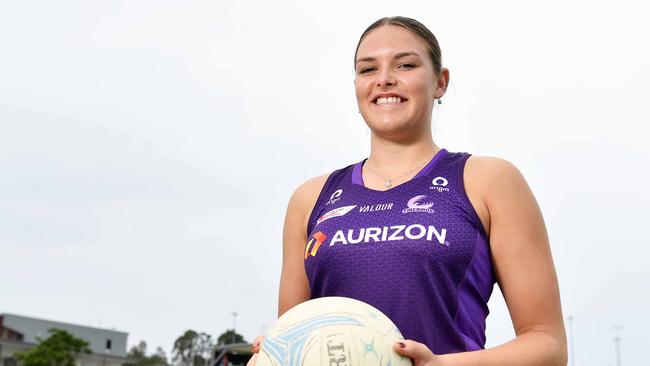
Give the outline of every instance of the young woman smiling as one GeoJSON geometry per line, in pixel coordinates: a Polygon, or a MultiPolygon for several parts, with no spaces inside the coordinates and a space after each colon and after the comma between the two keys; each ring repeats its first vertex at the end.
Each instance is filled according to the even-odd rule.
{"type": "MultiPolygon", "coordinates": [[[[474,156],[463,152],[450,152],[436,145],[431,132],[431,119],[434,102],[440,103],[449,83],[449,70],[442,67],[441,54],[436,38],[424,25],[410,18],[390,17],[377,20],[361,36],[355,54],[355,89],[359,110],[371,132],[371,146],[368,158],[333,172],[308,180],[296,189],[288,204],[283,233],[283,261],[280,284],[279,315],[301,302],[323,296],[346,296],[364,301],[378,308],[394,321],[407,341],[395,343],[395,351],[411,358],[416,366],[453,365],[501,366],[506,365],[566,365],[567,352],[558,285],[544,221],[536,200],[519,170],[509,162],[499,158],[474,156]],[[485,319],[488,313],[487,303],[495,283],[499,286],[508,306],[516,337],[504,344],[485,350],[485,319]]],[[[258,337],[252,349],[257,353],[262,337],[258,337]]]]}

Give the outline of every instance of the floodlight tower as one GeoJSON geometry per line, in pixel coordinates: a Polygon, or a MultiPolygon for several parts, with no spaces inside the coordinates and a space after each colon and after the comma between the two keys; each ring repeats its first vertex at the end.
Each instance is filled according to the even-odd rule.
{"type": "Polygon", "coordinates": [[[232,312],[231,314],[233,317],[233,325],[231,337],[231,343],[235,343],[235,330],[236,320],[237,312],[232,312]]]}
{"type": "Polygon", "coordinates": [[[571,366],[576,366],[575,359],[574,337],[573,322],[573,321],[575,317],[571,314],[568,318],[569,324],[569,344],[570,362],[571,366]]]}
{"type": "Polygon", "coordinates": [[[616,356],[617,366],[621,366],[621,353],[620,344],[621,340],[620,331],[624,328],[620,325],[616,325],[612,327],[615,330],[616,334],[613,339],[614,339],[615,344],[616,356]]]}

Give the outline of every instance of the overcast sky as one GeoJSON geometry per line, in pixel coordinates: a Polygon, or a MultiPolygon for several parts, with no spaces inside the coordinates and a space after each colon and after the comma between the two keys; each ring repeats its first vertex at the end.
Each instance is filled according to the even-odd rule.
{"type": "MultiPolygon", "coordinates": [[[[353,86],[353,53],[360,35],[375,19],[392,14],[414,17],[429,27],[439,40],[451,84],[442,104],[434,107],[434,139],[441,148],[509,159],[522,171],[543,209],[560,283],[564,314],[574,316],[576,365],[615,365],[613,325],[622,325],[623,364],[644,363],[650,324],[649,208],[650,166],[648,91],[650,80],[647,10],[633,1],[447,2],[344,1],[155,1],[13,1],[0,4],[0,311],[127,331],[130,346],[142,340],[170,351],[175,338],[188,328],[217,335],[233,325],[232,311],[237,311],[236,328],[249,341],[275,320],[281,255],[281,232],[286,204],[295,187],[307,179],[359,161],[369,154],[369,131],[358,113],[353,86]]],[[[495,290],[490,303],[488,347],[510,340],[514,334],[502,296],[495,290]]]]}

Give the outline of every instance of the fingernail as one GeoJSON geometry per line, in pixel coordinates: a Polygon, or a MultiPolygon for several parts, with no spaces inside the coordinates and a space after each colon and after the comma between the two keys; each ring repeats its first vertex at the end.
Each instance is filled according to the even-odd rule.
{"type": "Polygon", "coordinates": [[[406,346],[406,344],[402,342],[398,342],[398,343],[400,347],[401,348],[405,348],[406,346]]]}

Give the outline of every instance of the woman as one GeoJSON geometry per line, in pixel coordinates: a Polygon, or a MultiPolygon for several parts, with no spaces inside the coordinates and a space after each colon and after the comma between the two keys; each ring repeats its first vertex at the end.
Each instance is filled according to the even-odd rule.
{"type": "MultiPolygon", "coordinates": [[[[411,18],[391,17],[374,22],[361,36],[355,55],[355,88],[359,110],[371,131],[371,149],[369,157],[358,163],[312,179],[299,186],[290,199],[285,220],[283,243],[283,263],[280,284],[279,315],[303,301],[324,296],[346,296],[364,301],[380,309],[394,321],[407,340],[394,344],[397,352],[412,359],[415,365],[565,365],[567,356],[558,285],[543,218],[534,197],[525,180],[515,166],[502,159],[450,152],[435,145],[431,131],[432,106],[444,96],[449,80],[449,70],[441,67],[441,53],[436,39],[426,27],[411,18]],[[516,335],[515,339],[497,347],[485,350],[485,318],[488,313],[487,305],[494,283],[498,283],[507,303],[516,335]]],[[[252,349],[259,351],[260,336],[252,349]]]]}

